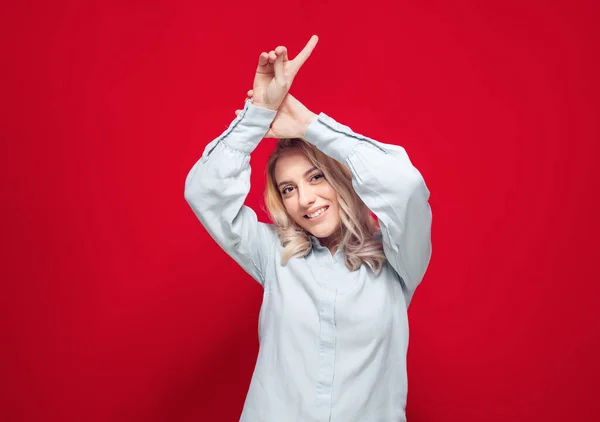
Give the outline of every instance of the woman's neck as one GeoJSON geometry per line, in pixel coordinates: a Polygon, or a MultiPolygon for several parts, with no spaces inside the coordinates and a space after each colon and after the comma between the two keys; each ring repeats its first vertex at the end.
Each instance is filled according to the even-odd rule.
{"type": "Polygon", "coordinates": [[[340,239],[340,235],[339,233],[335,233],[325,238],[319,238],[319,242],[322,246],[328,248],[332,256],[335,254],[338,248],[340,239]]]}

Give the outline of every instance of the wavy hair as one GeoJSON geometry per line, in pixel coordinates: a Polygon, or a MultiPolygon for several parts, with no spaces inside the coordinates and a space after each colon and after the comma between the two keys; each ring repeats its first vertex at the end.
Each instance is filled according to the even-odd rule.
{"type": "Polygon", "coordinates": [[[278,140],[275,150],[269,155],[266,171],[266,186],[264,196],[264,201],[269,215],[275,226],[283,248],[281,264],[285,266],[291,257],[303,257],[307,255],[311,248],[310,234],[300,226],[288,215],[279,191],[276,187],[275,168],[278,159],[284,154],[293,150],[297,150],[303,153],[313,165],[319,169],[336,192],[339,204],[341,224],[339,230],[336,234],[334,246],[341,249],[344,253],[346,267],[351,271],[355,271],[364,263],[370,267],[374,273],[379,274],[386,259],[381,242],[374,234],[379,228],[369,209],[356,193],[352,185],[352,174],[343,164],[321,152],[313,145],[300,138],[284,138],[278,140]]]}

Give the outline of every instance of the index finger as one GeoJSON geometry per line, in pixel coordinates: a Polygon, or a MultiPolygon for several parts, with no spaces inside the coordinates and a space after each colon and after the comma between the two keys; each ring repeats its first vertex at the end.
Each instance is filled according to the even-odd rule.
{"type": "Polygon", "coordinates": [[[319,39],[317,35],[313,35],[306,45],[298,55],[293,60],[297,68],[301,67],[304,63],[309,57],[317,44],[319,39]]]}

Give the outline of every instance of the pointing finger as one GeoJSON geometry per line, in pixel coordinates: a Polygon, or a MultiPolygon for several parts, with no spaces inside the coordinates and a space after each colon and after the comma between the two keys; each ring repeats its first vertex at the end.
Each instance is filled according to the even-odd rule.
{"type": "Polygon", "coordinates": [[[313,35],[301,52],[294,58],[293,62],[295,63],[295,67],[296,71],[300,68],[309,57],[317,44],[319,39],[317,35],[313,35]]]}

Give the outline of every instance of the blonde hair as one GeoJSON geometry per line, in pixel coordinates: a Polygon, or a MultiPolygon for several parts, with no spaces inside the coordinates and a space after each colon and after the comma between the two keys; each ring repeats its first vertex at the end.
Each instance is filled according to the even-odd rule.
{"type": "Polygon", "coordinates": [[[264,199],[267,211],[277,230],[283,249],[281,264],[285,266],[291,257],[305,257],[311,249],[310,233],[301,227],[288,215],[279,191],[276,186],[275,173],[275,167],[278,159],[285,153],[295,150],[302,152],[314,166],[324,173],[325,178],[337,193],[337,198],[339,203],[341,224],[336,236],[335,246],[343,251],[345,256],[345,265],[351,271],[355,271],[364,263],[370,267],[375,273],[379,274],[386,259],[381,241],[373,236],[379,228],[369,209],[355,192],[352,186],[352,176],[350,172],[344,165],[323,153],[311,144],[299,138],[284,138],[279,140],[274,151],[270,155],[267,163],[264,199]]]}

